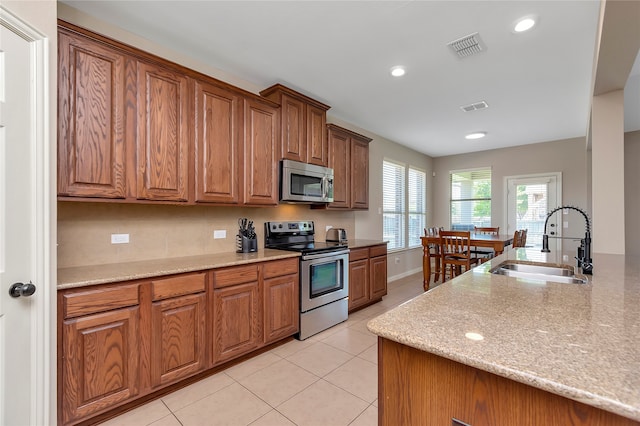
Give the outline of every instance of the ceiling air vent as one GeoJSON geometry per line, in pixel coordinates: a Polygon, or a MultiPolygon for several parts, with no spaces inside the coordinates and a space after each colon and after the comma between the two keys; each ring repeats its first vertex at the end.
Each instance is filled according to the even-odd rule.
{"type": "Polygon", "coordinates": [[[459,107],[465,112],[469,112],[482,109],[488,108],[488,105],[486,101],[481,101],[471,104],[466,105],[459,107]]]}
{"type": "Polygon", "coordinates": [[[484,49],[483,43],[479,36],[477,32],[461,38],[448,43],[448,45],[458,57],[463,58],[482,52],[484,49]]]}

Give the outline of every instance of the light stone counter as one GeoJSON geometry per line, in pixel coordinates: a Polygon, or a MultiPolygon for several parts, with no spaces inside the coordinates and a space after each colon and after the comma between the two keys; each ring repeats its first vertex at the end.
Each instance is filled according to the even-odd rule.
{"type": "Polygon", "coordinates": [[[533,281],[487,273],[490,269],[505,260],[527,260],[541,262],[563,263],[560,255],[543,253],[533,249],[518,249],[509,251],[457,278],[439,286],[370,321],[368,325],[369,330],[382,337],[578,401],[640,421],[640,258],[620,255],[594,255],[594,274],[586,285],[533,281]],[[483,340],[472,340],[464,336],[468,333],[478,333],[483,340]]]}
{"type": "Polygon", "coordinates": [[[256,253],[222,253],[185,257],[132,262],[89,266],[64,268],[58,269],[58,289],[63,289],[118,282],[189,272],[274,260],[299,257],[300,253],[279,250],[260,249],[256,253]]]}
{"type": "Polygon", "coordinates": [[[387,244],[388,242],[389,241],[376,240],[354,239],[348,241],[348,246],[350,249],[354,249],[368,247],[383,244],[387,244]]]}

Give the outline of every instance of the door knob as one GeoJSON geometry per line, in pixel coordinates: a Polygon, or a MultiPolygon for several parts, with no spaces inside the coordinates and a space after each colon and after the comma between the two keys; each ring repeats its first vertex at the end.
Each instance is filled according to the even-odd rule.
{"type": "Polygon", "coordinates": [[[11,297],[17,298],[23,296],[28,297],[34,294],[36,290],[36,286],[30,282],[26,284],[20,283],[19,282],[11,285],[9,289],[9,293],[11,297]]]}

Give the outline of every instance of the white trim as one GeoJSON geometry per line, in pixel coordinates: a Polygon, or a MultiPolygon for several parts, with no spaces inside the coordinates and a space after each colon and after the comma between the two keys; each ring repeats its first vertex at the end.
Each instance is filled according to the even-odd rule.
{"type": "Polygon", "coordinates": [[[388,283],[393,282],[412,275],[422,272],[422,268],[417,268],[389,277],[388,277],[387,281],[388,283]]]}
{"type": "Polygon", "coordinates": [[[35,231],[32,242],[34,263],[31,275],[37,286],[38,297],[34,297],[33,302],[37,307],[32,311],[34,327],[31,332],[31,345],[30,364],[33,370],[30,388],[32,400],[30,418],[31,425],[51,424],[56,422],[48,416],[56,410],[50,406],[55,403],[55,395],[51,395],[52,384],[51,379],[56,364],[52,359],[54,349],[51,344],[51,331],[55,329],[48,320],[53,317],[51,301],[55,298],[55,283],[51,278],[51,253],[49,249],[51,242],[51,197],[50,184],[52,143],[50,139],[49,80],[49,48],[46,36],[29,25],[0,5],[0,23],[31,44],[31,63],[30,74],[34,88],[32,101],[33,109],[31,113],[34,119],[30,142],[33,149],[31,159],[33,189],[32,194],[33,213],[31,221],[35,231]]]}

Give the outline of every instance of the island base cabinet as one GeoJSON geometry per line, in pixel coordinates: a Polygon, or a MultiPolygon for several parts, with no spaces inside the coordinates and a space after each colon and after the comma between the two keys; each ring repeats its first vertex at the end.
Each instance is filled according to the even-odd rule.
{"type": "Polygon", "coordinates": [[[76,318],[64,321],[62,328],[63,338],[62,387],[62,418],[64,424],[71,424],[134,398],[138,394],[139,338],[139,308],[135,306],[76,318]]]}
{"type": "Polygon", "coordinates": [[[441,357],[379,337],[378,341],[379,395],[378,412],[380,425],[447,425],[466,424],[475,426],[484,425],[517,425],[521,426],[572,425],[639,425],[630,419],[517,382],[441,357]]]}

